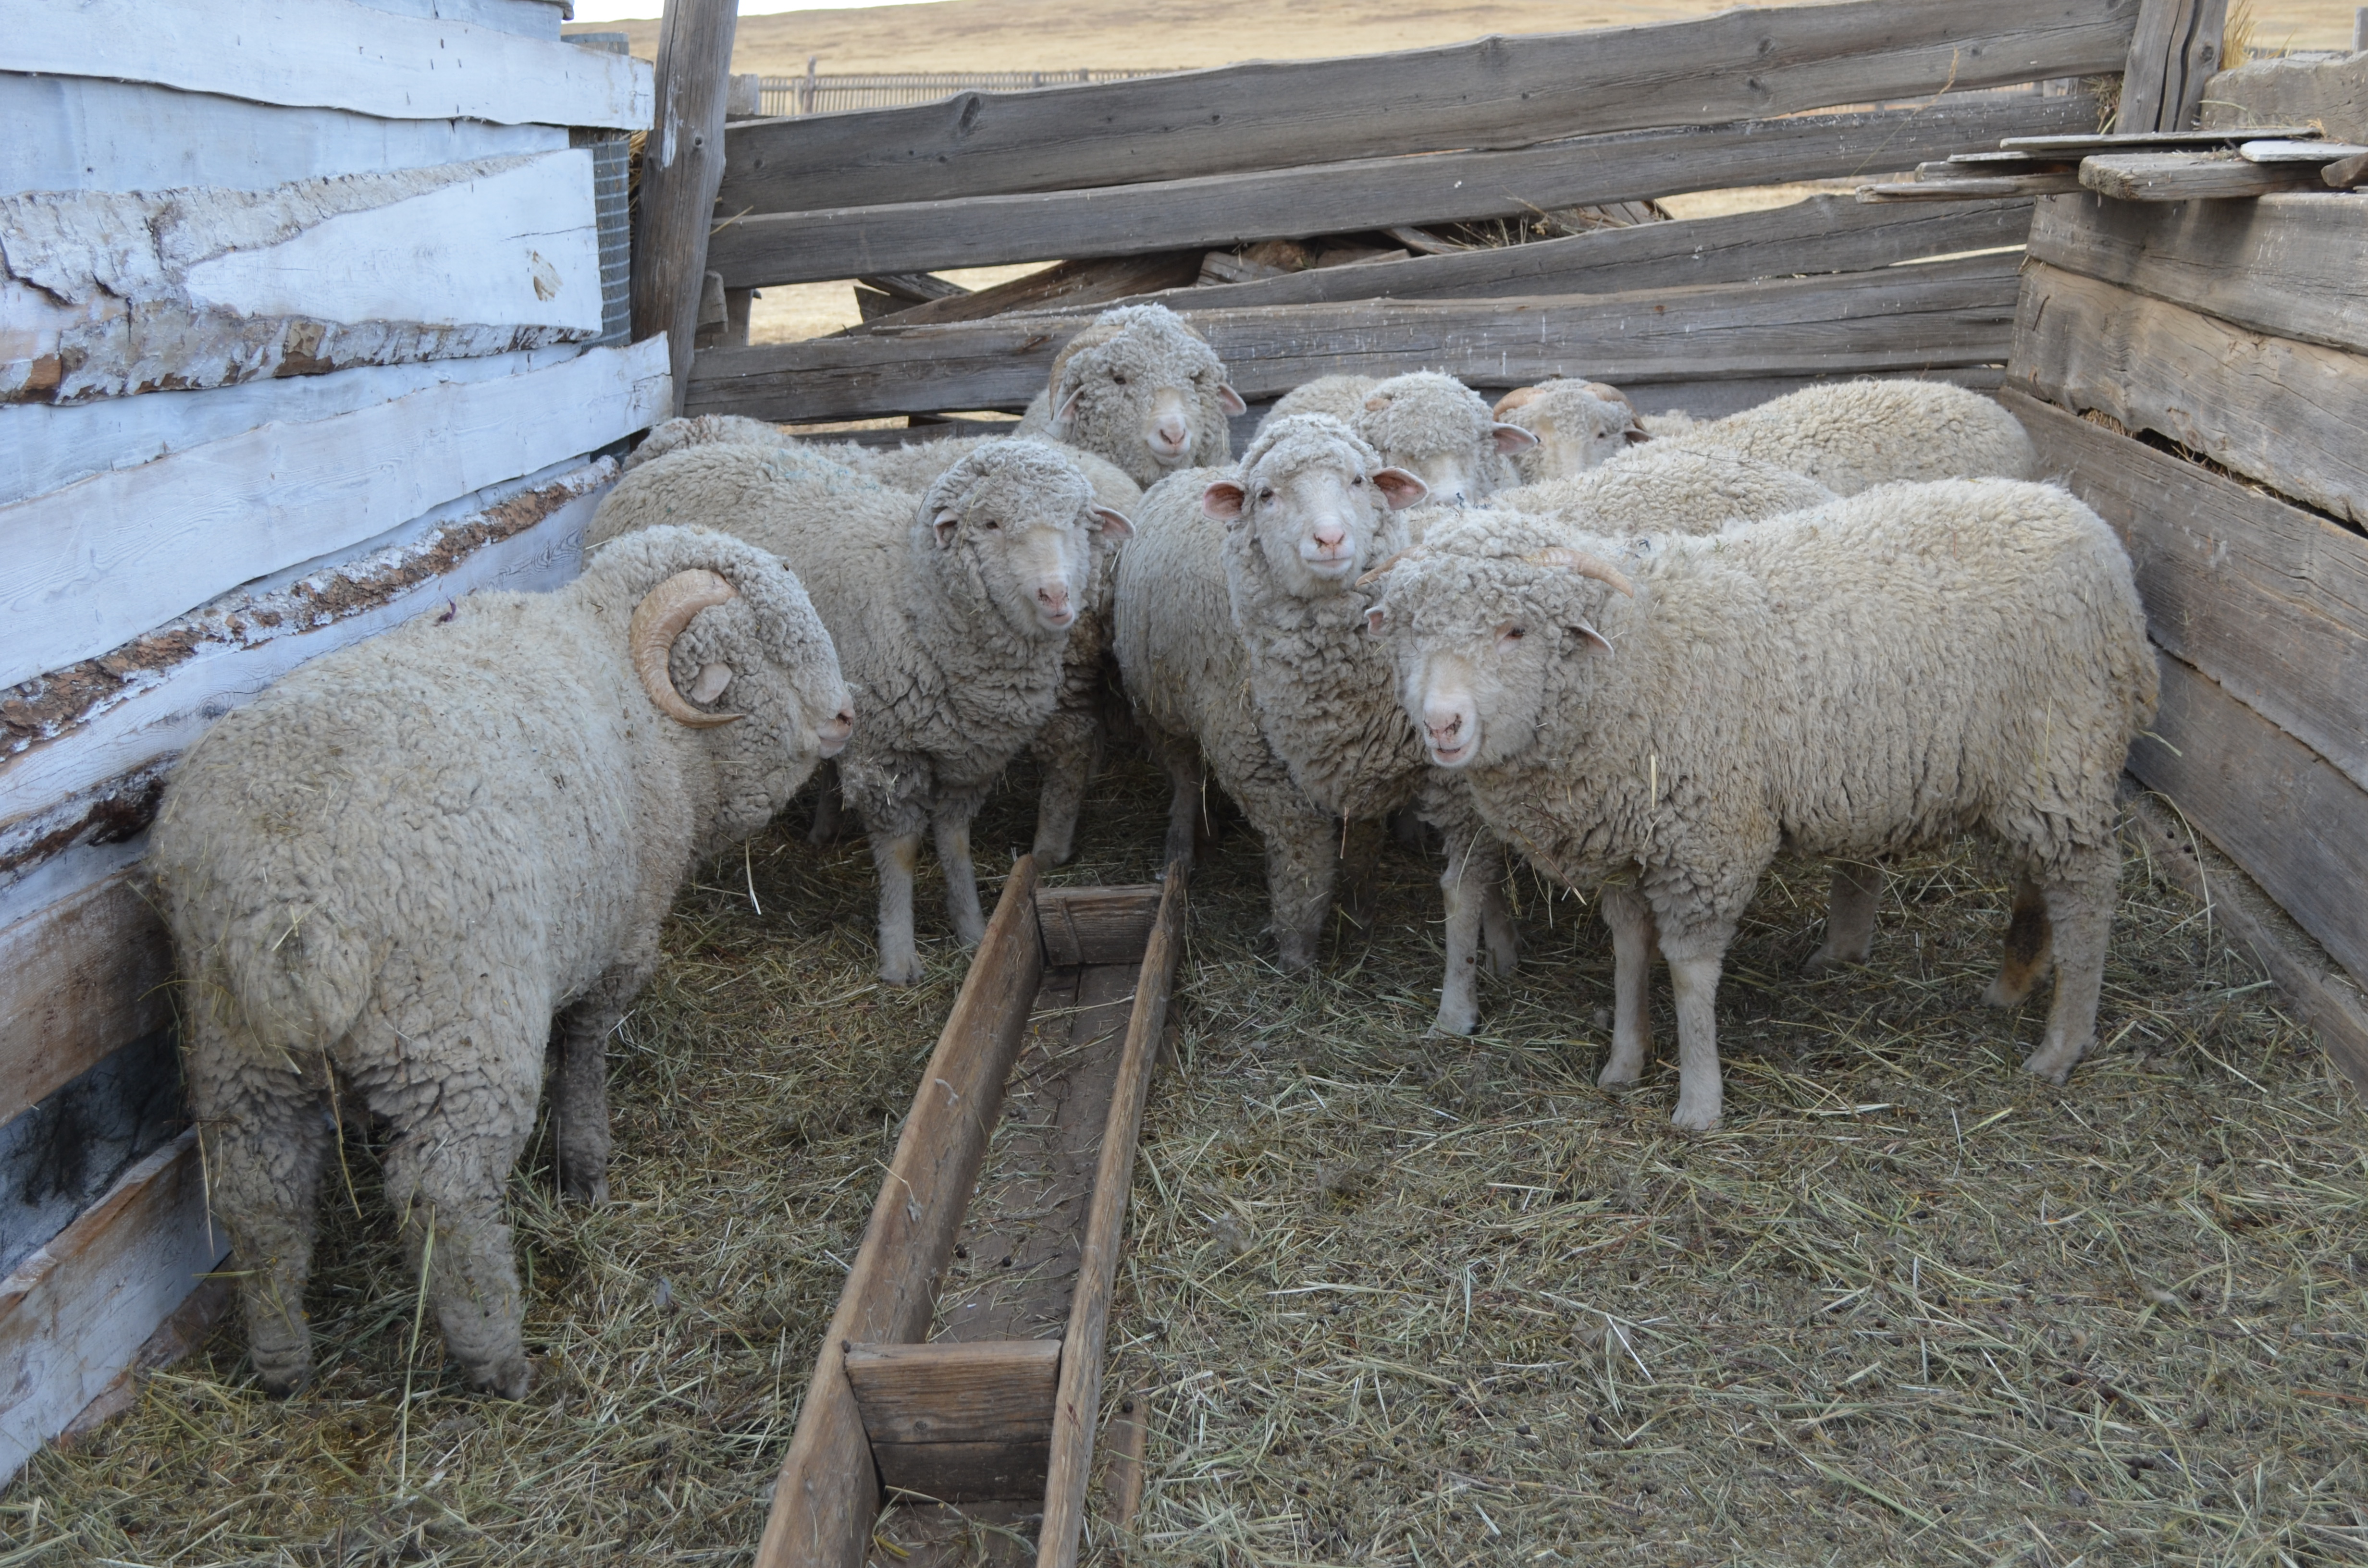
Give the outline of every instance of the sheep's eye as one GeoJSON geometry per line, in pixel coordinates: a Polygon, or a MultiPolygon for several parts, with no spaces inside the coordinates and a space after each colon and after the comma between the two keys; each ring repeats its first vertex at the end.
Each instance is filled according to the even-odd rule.
{"type": "Polygon", "coordinates": [[[1271,487],[1262,488],[1258,494],[1261,502],[1272,502],[1275,498],[1276,493],[1271,487]]]}
{"type": "Polygon", "coordinates": [[[996,530],[999,529],[1000,525],[998,520],[990,517],[985,520],[982,526],[985,530],[996,530]]]}
{"type": "Polygon", "coordinates": [[[1121,385],[1127,384],[1128,379],[1124,373],[1113,371],[1111,379],[1115,384],[1121,385]]]}
{"type": "Polygon", "coordinates": [[[1352,480],[1352,487],[1363,487],[1366,482],[1364,476],[1358,474],[1352,480]]]}
{"type": "Polygon", "coordinates": [[[1524,637],[1524,629],[1519,626],[1508,626],[1499,632],[1499,641],[1508,643],[1520,642],[1524,637]]]}

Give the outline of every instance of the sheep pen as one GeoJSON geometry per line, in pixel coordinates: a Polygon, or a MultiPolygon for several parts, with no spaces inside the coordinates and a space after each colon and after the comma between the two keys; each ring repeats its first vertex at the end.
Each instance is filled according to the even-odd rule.
{"type": "MultiPolygon", "coordinates": [[[[2368,1553],[2368,1177],[2351,1093],[2203,907],[2127,850],[2098,1050],[2060,1090],[2017,1072],[2042,1015],[1975,1010],[2009,895],[1969,849],[1891,868],[1873,962],[1812,983],[1791,972],[1816,939],[1823,868],[1781,860],[1736,941],[1721,1000],[1732,1095],[1727,1125],[1698,1139],[1668,1129],[1671,1061],[1622,1097],[1590,1085],[1608,1041],[1611,949],[1592,910],[1519,879],[1524,969],[1488,989],[1480,1037],[1426,1040],[1439,959],[1433,869],[1393,846],[1383,921],[1368,937],[1337,921],[1312,976],[1279,975],[1259,941],[1267,903],[1258,844],[1236,822],[1201,859],[1177,995],[1175,1060],[1153,1088],[1112,1326],[1104,1416],[1131,1392],[1148,1408],[1147,1486],[1124,1543],[1142,1563],[1569,1562],[1630,1549],[1656,1562],[2336,1562],[2368,1553]]],[[[922,901],[926,979],[902,993],[875,983],[864,846],[808,847],[799,804],[745,853],[707,868],[667,922],[665,961],[615,1044],[613,1207],[582,1213],[554,1201],[547,1132],[510,1187],[541,1382],[523,1403],[472,1398],[421,1325],[418,1285],[393,1259],[374,1162],[356,1148],[329,1179],[313,1302],[324,1356],[314,1387],[286,1403],[261,1395],[233,1324],[144,1383],[126,1414],[35,1460],[0,1517],[6,1561],[312,1564],[746,1562],[813,1356],[919,1066],[964,969],[933,899],[922,901]]],[[[1151,878],[1168,790],[1147,763],[1122,761],[1054,883],[1151,878]]],[[[1035,782],[1019,768],[978,819],[981,848],[1027,844],[1035,782]]],[[[1017,1560],[1027,1525],[980,1508],[970,1561],[1017,1560]]],[[[1094,1492],[1087,1557],[1114,1561],[1108,1500],[1094,1492]]]]}

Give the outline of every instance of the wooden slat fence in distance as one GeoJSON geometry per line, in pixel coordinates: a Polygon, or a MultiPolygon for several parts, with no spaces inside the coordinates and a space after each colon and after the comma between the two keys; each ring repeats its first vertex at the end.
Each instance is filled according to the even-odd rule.
{"type": "Polygon", "coordinates": [[[1474,41],[1393,54],[1236,65],[1115,84],[1013,94],[966,94],[932,106],[814,119],[758,121],[734,130],[723,211],[766,213],[1159,181],[1452,149],[1498,149],[1600,132],[1780,116],[1828,106],[1925,97],[1942,91],[2120,71],[2137,19],[2137,0],[1849,0],[1837,4],[1735,10],[1688,21],[1474,41]]]}
{"type": "Polygon", "coordinates": [[[823,1341],[796,1431],[781,1466],[756,1568],[854,1568],[862,1562],[877,1507],[877,1482],[864,1426],[842,1363],[847,1344],[916,1341],[928,1325],[937,1287],[968,1203],[1043,968],[1033,903],[1037,875],[1033,857],[1021,857],[1014,865],[916,1093],[858,1255],[823,1341]]]}
{"type": "Polygon", "coordinates": [[[1167,1005],[1183,936],[1187,872],[1180,862],[1169,867],[1157,917],[1144,954],[1134,1002],[1103,1141],[1062,1355],[1038,1568],[1072,1568],[1076,1563],[1099,1406],[1108,1314],[1124,1223],[1141,1120],[1165,1026],[1167,1005]]]}
{"type": "Polygon", "coordinates": [[[729,204],[709,244],[708,263],[732,287],[758,287],[877,273],[1146,253],[1449,220],[1524,215],[1532,210],[1654,198],[1682,191],[1875,174],[1995,143],[2006,135],[2066,133],[2093,127],[2094,105],[2087,97],[1981,98],[1922,108],[1617,132],[1514,151],[1464,151],[1417,158],[1378,157],[1267,171],[1017,195],[992,195],[745,215],[729,204]]]}

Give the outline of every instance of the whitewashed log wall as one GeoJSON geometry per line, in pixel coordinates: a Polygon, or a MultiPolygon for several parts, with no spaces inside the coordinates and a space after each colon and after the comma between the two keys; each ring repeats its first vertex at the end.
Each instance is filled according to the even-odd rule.
{"type": "Polygon", "coordinates": [[[302,663],[481,589],[555,587],[579,570],[582,531],[616,470],[610,449],[671,406],[664,340],[625,346],[605,332],[594,145],[650,122],[651,70],[627,57],[560,40],[560,0],[0,0],[0,1482],[95,1401],[116,1396],[141,1350],[223,1253],[172,1089],[170,954],[138,881],[146,827],[175,759],[210,723],[302,663]],[[63,1177],[74,1201],[11,1202],[29,1183],[63,1177]],[[39,1165],[66,1142],[81,1151],[74,1173],[39,1165]]]}

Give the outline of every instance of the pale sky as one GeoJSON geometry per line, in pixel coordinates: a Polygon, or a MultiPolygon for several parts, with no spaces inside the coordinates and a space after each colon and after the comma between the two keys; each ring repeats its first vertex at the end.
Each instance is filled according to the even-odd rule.
{"type": "MultiPolygon", "coordinates": [[[[607,21],[656,17],[662,10],[662,0],[575,0],[574,19],[578,22],[607,21]]],[[[916,0],[741,0],[738,8],[741,15],[767,14],[797,10],[825,10],[870,7],[882,5],[916,3],[916,0]]]]}

